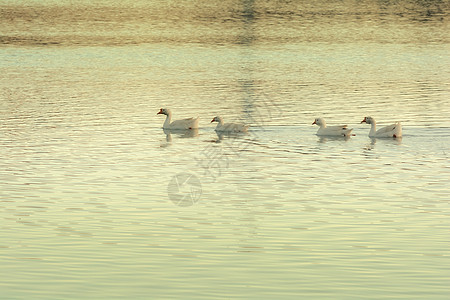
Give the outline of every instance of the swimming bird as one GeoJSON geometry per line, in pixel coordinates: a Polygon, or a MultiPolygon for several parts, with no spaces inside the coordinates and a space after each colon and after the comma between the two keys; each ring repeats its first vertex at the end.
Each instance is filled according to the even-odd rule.
{"type": "Polygon", "coordinates": [[[249,126],[244,124],[236,123],[224,123],[222,117],[217,116],[212,119],[211,123],[216,122],[218,122],[217,127],[216,125],[215,131],[222,132],[247,132],[249,126]]]}
{"type": "Polygon", "coordinates": [[[337,126],[329,126],[327,127],[325,120],[322,118],[316,118],[312,124],[313,125],[315,124],[321,127],[317,131],[316,135],[321,136],[342,136],[346,137],[350,136],[353,129],[349,129],[348,130],[347,125],[337,126]]]}
{"type": "Polygon", "coordinates": [[[380,138],[397,138],[402,136],[402,126],[400,122],[397,122],[393,124],[383,127],[378,130],[376,130],[376,122],[374,118],[370,117],[365,117],[361,123],[364,123],[371,124],[371,129],[369,133],[369,137],[380,138]]]}
{"type": "Polygon", "coordinates": [[[166,115],[166,118],[162,128],[167,129],[183,130],[192,129],[196,129],[198,128],[198,124],[199,118],[189,118],[177,120],[171,122],[171,118],[172,114],[170,110],[171,109],[161,108],[159,112],[156,114],[162,114],[166,115]]]}

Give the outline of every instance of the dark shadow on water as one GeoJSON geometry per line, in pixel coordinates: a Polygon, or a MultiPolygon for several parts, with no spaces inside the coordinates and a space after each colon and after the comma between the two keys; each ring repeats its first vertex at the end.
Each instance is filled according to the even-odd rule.
{"type": "Polygon", "coordinates": [[[242,34],[239,35],[236,44],[245,45],[250,45],[254,42],[255,38],[254,30],[253,26],[254,26],[255,19],[254,0],[242,0],[242,10],[240,16],[242,19],[243,25],[243,29],[242,34]]]}

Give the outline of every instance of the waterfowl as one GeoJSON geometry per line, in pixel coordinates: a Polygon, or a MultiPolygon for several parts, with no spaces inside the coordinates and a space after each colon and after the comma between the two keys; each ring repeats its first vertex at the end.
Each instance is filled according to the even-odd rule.
{"type": "Polygon", "coordinates": [[[320,127],[317,132],[316,135],[321,136],[342,136],[346,137],[350,136],[353,129],[351,128],[352,129],[347,128],[347,125],[337,126],[329,126],[327,127],[325,120],[322,118],[316,118],[312,124],[312,125],[316,124],[320,127]]]}
{"type": "Polygon", "coordinates": [[[397,138],[402,136],[402,126],[400,122],[397,122],[393,124],[383,127],[378,130],[376,130],[376,122],[374,118],[370,117],[365,117],[361,123],[364,123],[371,124],[371,129],[369,133],[369,137],[380,138],[397,138]]]}
{"type": "Polygon", "coordinates": [[[166,115],[166,118],[162,128],[167,129],[183,130],[192,129],[196,129],[198,128],[198,124],[199,118],[189,118],[177,120],[176,120],[172,122],[171,121],[172,114],[170,110],[171,109],[161,108],[159,112],[156,114],[162,114],[166,115]]]}
{"type": "Polygon", "coordinates": [[[247,132],[249,126],[244,124],[238,123],[224,123],[222,117],[217,116],[212,119],[211,123],[216,122],[218,122],[217,127],[216,125],[215,131],[220,132],[247,132]]]}

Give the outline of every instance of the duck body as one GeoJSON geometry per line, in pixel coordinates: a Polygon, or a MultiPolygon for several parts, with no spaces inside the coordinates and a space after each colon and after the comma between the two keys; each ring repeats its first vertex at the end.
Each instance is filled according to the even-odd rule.
{"type": "Polygon", "coordinates": [[[163,129],[176,130],[181,130],[198,129],[198,126],[199,118],[189,118],[177,120],[171,122],[171,118],[172,114],[170,110],[171,109],[167,109],[161,108],[159,112],[156,114],[163,114],[167,116],[163,125],[163,129]]]}
{"type": "Polygon", "coordinates": [[[218,122],[218,123],[215,129],[216,132],[236,132],[234,133],[241,132],[247,132],[249,126],[244,124],[236,123],[224,123],[222,117],[217,116],[216,115],[211,122],[218,122]]]}
{"type": "Polygon", "coordinates": [[[316,135],[321,136],[341,136],[346,137],[350,136],[353,129],[352,128],[348,129],[347,125],[337,126],[327,126],[326,123],[323,118],[316,118],[312,125],[316,124],[320,127],[317,132],[316,135]]]}
{"type": "Polygon", "coordinates": [[[363,123],[371,124],[371,129],[369,133],[369,137],[374,138],[397,138],[402,137],[402,126],[400,122],[397,122],[393,124],[383,127],[377,130],[376,129],[376,122],[374,118],[370,117],[365,117],[363,121],[360,122],[363,123]]]}

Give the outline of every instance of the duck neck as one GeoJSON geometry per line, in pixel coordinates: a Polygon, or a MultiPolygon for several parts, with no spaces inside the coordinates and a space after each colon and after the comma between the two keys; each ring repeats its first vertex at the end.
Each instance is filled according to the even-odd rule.
{"type": "Polygon", "coordinates": [[[369,133],[369,136],[375,136],[376,132],[376,124],[375,120],[372,120],[371,127],[371,129],[369,133]]]}
{"type": "Polygon", "coordinates": [[[170,127],[171,116],[171,112],[169,112],[171,111],[167,112],[166,118],[164,124],[163,123],[163,128],[166,128],[170,127]]]}
{"type": "Polygon", "coordinates": [[[218,123],[216,127],[217,128],[219,128],[223,126],[223,119],[220,117],[216,118],[219,120],[217,121],[218,123]]]}

